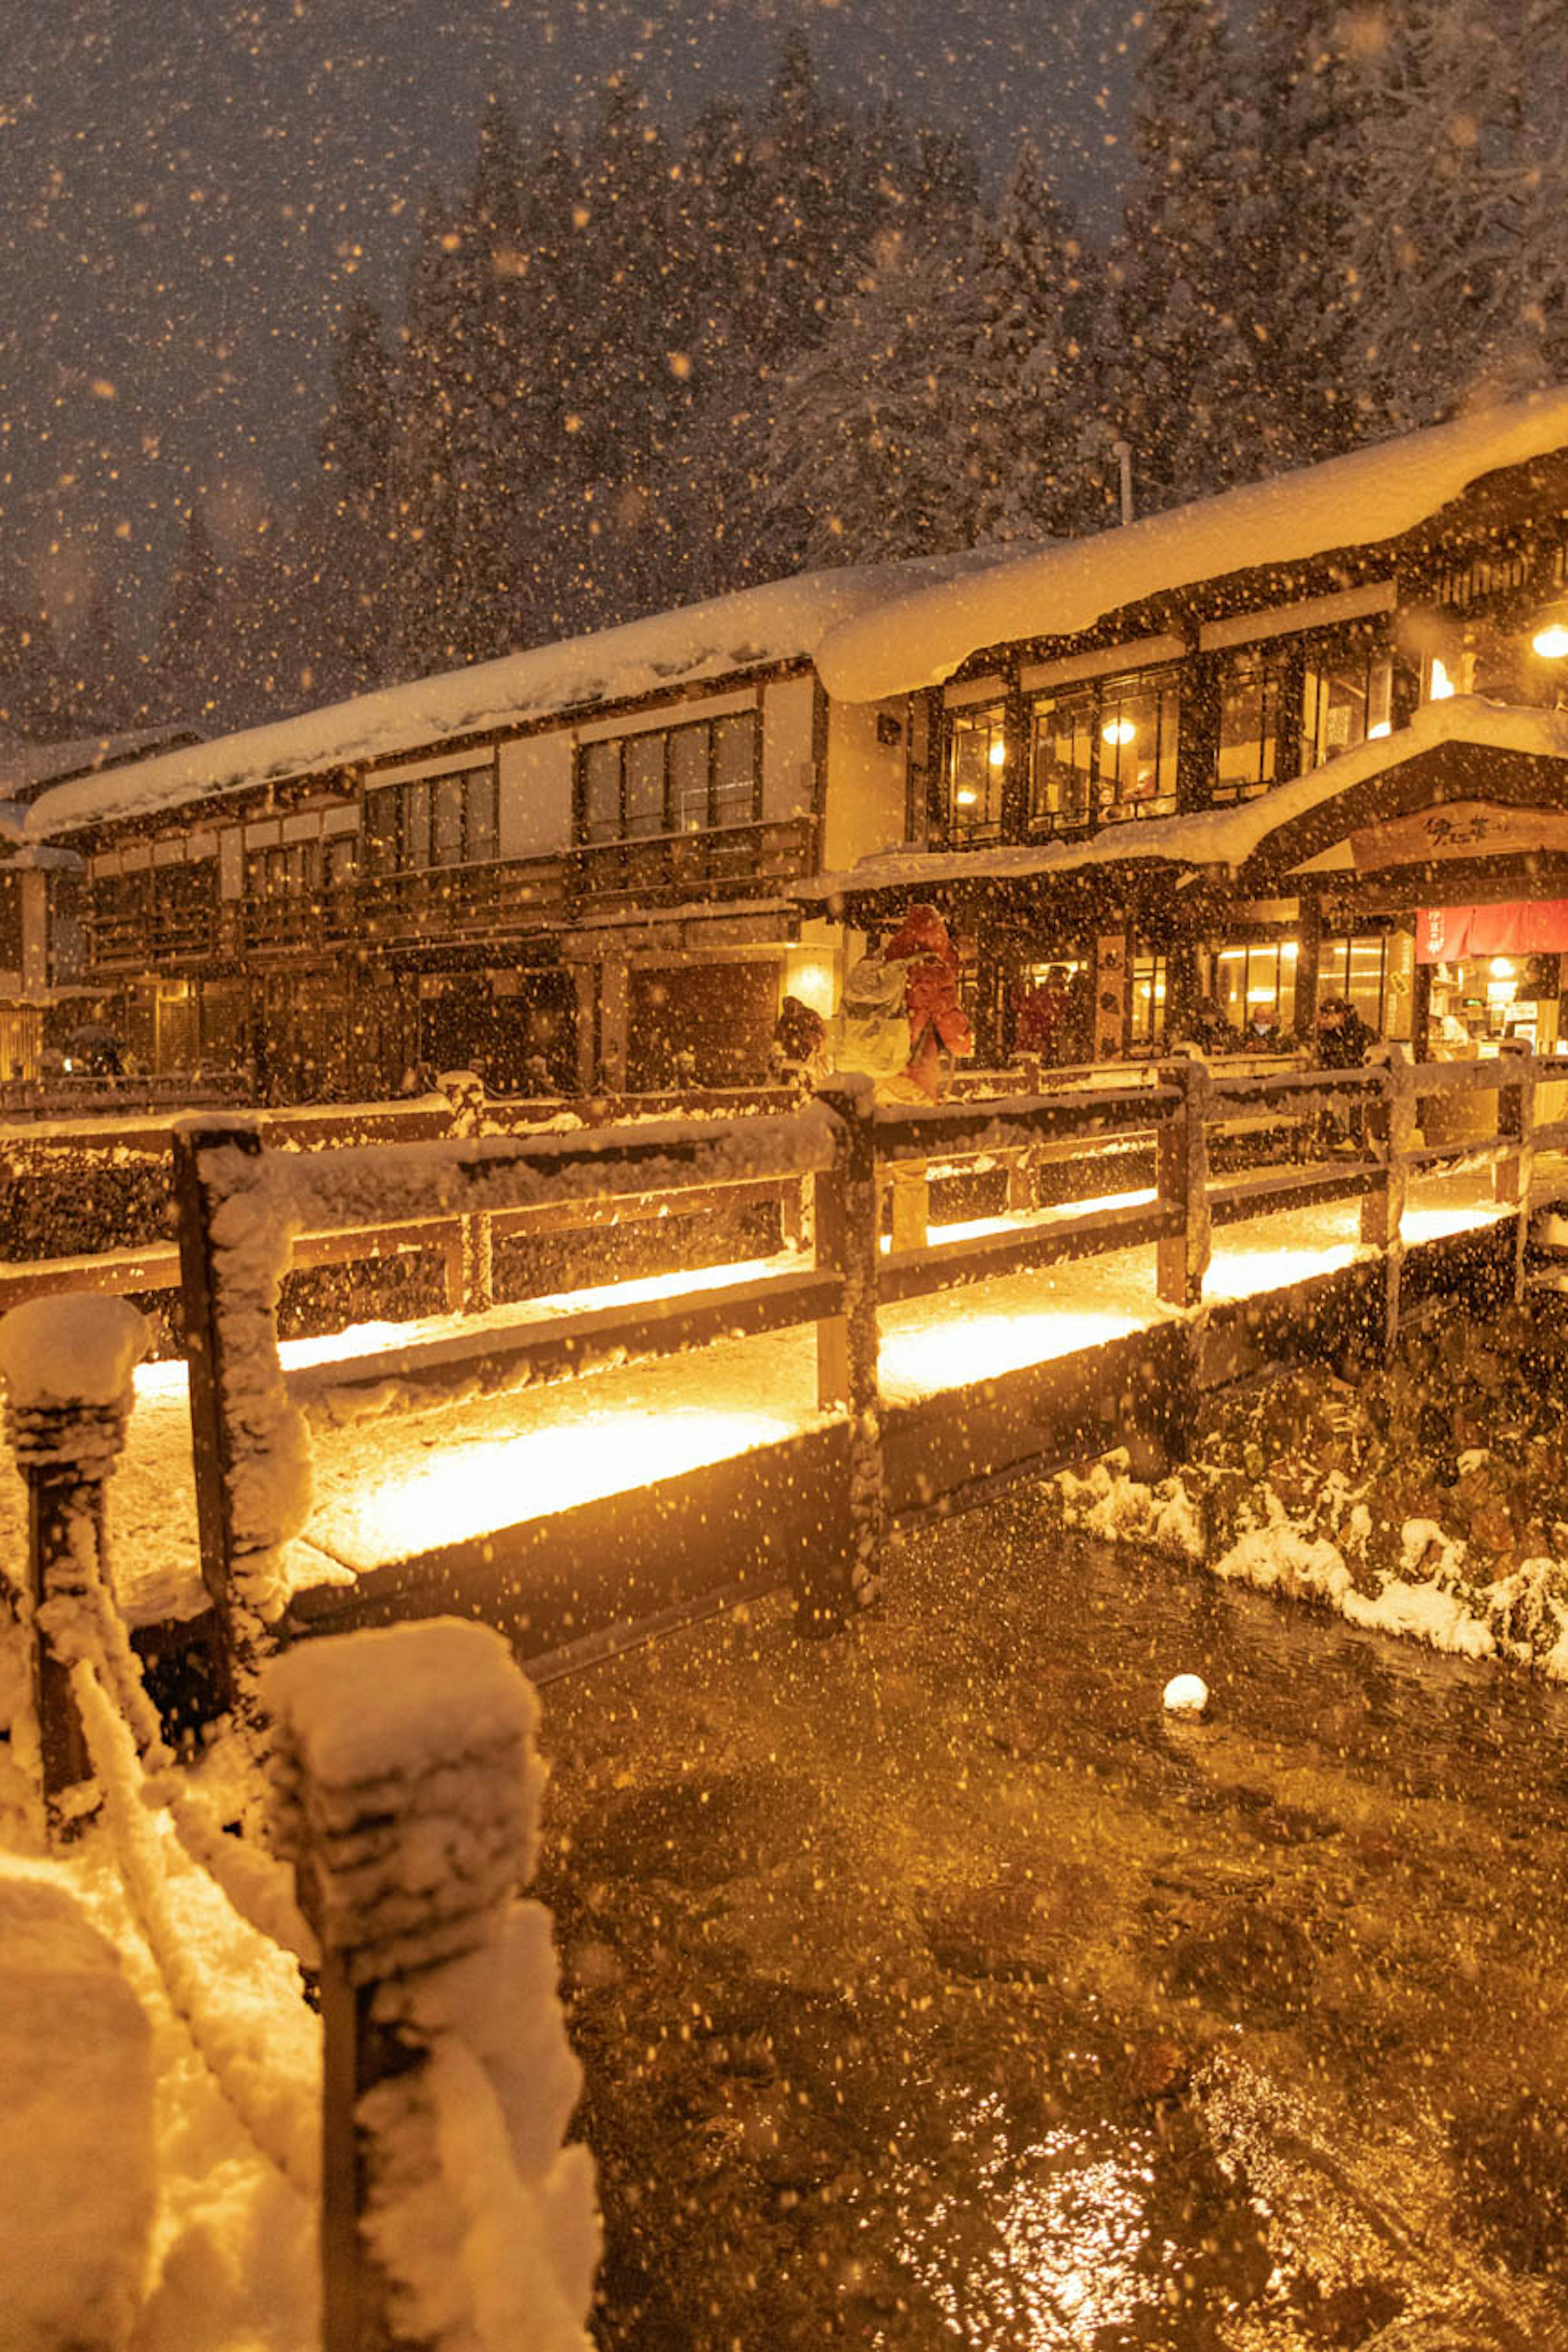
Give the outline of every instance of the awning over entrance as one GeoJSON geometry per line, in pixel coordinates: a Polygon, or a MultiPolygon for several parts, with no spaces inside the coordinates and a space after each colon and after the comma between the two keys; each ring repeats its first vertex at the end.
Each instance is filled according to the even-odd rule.
{"type": "Polygon", "coordinates": [[[1424,908],[1417,911],[1416,961],[1434,964],[1495,955],[1509,957],[1568,951],[1568,898],[1424,908]]]}

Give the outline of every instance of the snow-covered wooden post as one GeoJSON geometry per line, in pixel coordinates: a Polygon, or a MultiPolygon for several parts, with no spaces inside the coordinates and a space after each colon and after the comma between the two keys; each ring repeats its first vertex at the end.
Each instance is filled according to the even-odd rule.
{"type": "Polygon", "coordinates": [[[885,1496],[880,1435],[878,1310],[879,1212],[872,1087],[868,1079],[849,1077],[823,1087],[817,1097],[840,1122],[841,1148],[835,1167],[816,1177],[815,1213],[817,1265],[844,1278],[841,1312],[817,1324],[818,1405],[842,1408],[847,1420],[849,1454],[845,1550],[840,1557],[797,1592],[802,1630],[829,1633],[842,1623],[849,1612],[874,1598],[884,1532],[885,1496]]]}
{"type": "Polygon", "coordinates": [[[1156,1133],[1156,1181],[1159,1204],[1180,1221],[1175,1230],[1161,1237],[1156,1245],[1156,1294],[1163,1303],[1184,1308],[1199,1306],[1211,1248],[1206,1130],[1211,1083],[1207,1064],[1195,1053],[1161,1067],[1159,1086],[1176,1088],[1183,1098],[1174,1109],[1161,1118],[1156,1133]]]}
{"type": "Polygon", "coordinates": [[[599,2244],[587,2152],[561,2143],[581,2084],[556,1999],[549,1914],[513,1898],[533,1873],[543,1771],[533,1747],[538,1701],[499,1633],[446,1618],[303,1643],[266,1665],[261,1695],[272,1725],[272,1806],[275,1847],[295,1868],[300,1906],[320,1940],[323,2059],[321,2257],[324,2352],[376,2352],[446,2340],[589,2348],[584,2326],[599,2244]]]}
{"type": "Polygon", "coordinates": [[[1393,1346],[1399,1329],[1404,1248],[1402,1230],[1417,1108],[1412,1066],[1405,1045],[1391,1041],[1368,1049],[1367,1066],[1381,1069],[1382,1086],[1367,1108],[1367,1139],[1376,1165],[1372,1186],[1361,1198],[1360,1237],[1363,1244],[1381,1252],[1383,1288],[1380,1345],[1385,1349],[1393,1346]]]}
{"type": "MultiPolygon", "coordinates": [[[[464,1213],[447,1248],[445,1278],[446,1304],[453,1313],[482,1313],[495,1304],[491,1219],[487,1212],[464,1213]]],[[[482,1081],[472,1070],[442,1073],[437,1084],[450,1106],[449,1132],[455,1137],[476,1137],[484,1132],[485,1090],[482,1081]]]]}
{"type": "Polygon", "coordinates": [[[251,1667],[261,1628],[279,1615],[288,1594],[279,1573],[289,1540],[310,1515],[310,1464],[308,1433],[289,1401],[278,1354],[277,1307],[280,1283],[289,1267],[292,1228],[262,1183],[260,1123],[237,1115],[199,1115],[175,1121],[174,1130],[174,1178],[202,1575],[216,1624],[216,1706],[232,1706],[251,1667]]]}
{"type": "Polygon", "coordinates": [[[1510,1084],[1500,1088],[1497,1098],[1496,1129],[1499,1141],[1514,1147],[1493,1168],[1493,1198],[1516,1208],[1511,1291],[1515,1302],[1524,1297],[1531,1191],[1533,1172],[1536,1087],[1531,1047],[1526,1039],[1507,1039],[1500,1048],[1501,1065],[1514,1065],[1510,1084]]]}
{"type": "Polygon", "coordinates": [[[0,1318],[0,1377],[5,1391],[5,1431],[28,1489],[28,1591],[32,1693],[38,1735],[43,1796],[52,1822],[62,1826],[58,1801],[66,1790],[91,1776],[69,1677],[79,1652],[70,1621],[98,1580],[106,1582],[104,1489],[121,1448],[133,1400],[132,1371],[147,1352],[149,1334],[142,1316],[124,1299],[81,1293],[32,1299],[0,1318]]]}

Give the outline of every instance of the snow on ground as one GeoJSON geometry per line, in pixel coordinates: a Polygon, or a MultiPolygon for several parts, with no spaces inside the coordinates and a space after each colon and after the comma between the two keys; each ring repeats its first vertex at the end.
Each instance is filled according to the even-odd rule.
{"type": "MultiPolygon", "coordinates": [[[[795,1434],[816,1423],[814,1337],[809,1326],[456,1405],[437,1405],[314,1434],[317,1510],[292,1562],[297,1581],[335,1580],[380,1561],[636,1487],[795,1434]]],[[[1125,1336],[1169,1318],[1154,1297],[1154,1250],[1121,1251],[977,1283],[886,1308],[881,1318],[881,1381],[886,1401],[898,1405],[1125,1336]]],[[[140,1367],[128,1449],[110,1489],[111,1556],[122,1604],[136,1622],[193,1612],[202,1605],[183,1365],[140,1367]]],[[[1358,1247],[1359,1203],[1351,1200],[1223,1228],[1217,1234],[1205,1297],[1216,1299],[1251,1296],[1351,1262],[1358,1247]]],[[[369,1324],[327,1338],[284,1342],[281,1358],[289,1369],[483,1327],[494,1330],[663,1294],[667,1277],[502,1306],[470,1322],[445,1315],[409,1324],[369,1324]]],[[[1404,1230],[1409,1242],[1432,1239],[1497,1217],[1484,1176],[1433,1177],[1414,1188],[1404,1230]]],[[[0,1478],[0,1546],[20,1557],[26,1496],[7,1456],[0,1478]]],[[[1074,1204],[932,1231],[935,1241],[1046,1223],[1074,1213],[1074,1204]]],[[[691,1277],[707,1287],[799,1266],[791,1256],[703,1270],[691,1277]]]]}
{"type": "MultiPolygon", "coordinates": [[[[7,2352],[55,2352],[66,2342],[94,2343],[113,2245],[132,2209],[150,2208],[144,2266],[138,2248],[132,2299],[142,2299],[128,2352],[310,2352],[319,2342],[315,2210],[262,2155],[244,2128],[176,2012],[119,1879],[107,1831],[91,1825],[66,1864],[5,1857],[0,1881],[13,1906],[37,1886],[80,1906],[78,1930],[54,1929],[47,2032],[29,2028],[25,1969],[9,1934],[0,1931],[11,2023],[4,2051],[8,2126],[17,2155],[0,2231],[0,2268],[8,2294],[0,2335],[7,2352]],[[118,1959],[133,2028],[87,1983],[78,1949],[90,1929],[118,1959]],[[53,2165],[52,2189],[69,2167],[68,2190],[52,2199],[49,2233],[27,2228],[32,2207],[23,2189],[53,2165]],[[153,2146],[140,2148],[130,2119],[114,2109],[145,2069],[153,2146]],[[69,2119],[66,2136],[44,2130],[50,2117],[69,2119]],[[80,2015],[61,2012],[75,1988],[80,2015]]],[[[262,2044],[294,2028],[293,2013],[267,2015],[268,1979],[225,1977],[226,1999],[245,1983],[262,2044]]],[[[228,1965],[199,1922],[180,1911],[203,1965],[228,1965]]],[[[7,1844],[26,1840],[9,1820],[0,1826],[7,1844]]]]}

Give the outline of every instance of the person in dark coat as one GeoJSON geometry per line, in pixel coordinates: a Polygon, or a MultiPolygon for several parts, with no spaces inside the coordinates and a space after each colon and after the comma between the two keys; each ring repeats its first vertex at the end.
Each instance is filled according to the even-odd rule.
{"type": "Polygon", "coordinates": [[[1318,1062],[1326,1068],[1348,1068],[1360,1066],[1368,1047],[1376,1041],[1374,1032],[1344,996],[1331,995],[1320,999],[1315,1020],[1315,1038],[1318,1062]]]}
{"type": "Polygon", "coordinates": [[[822,1015],[800,998],[786,993],[783,1000],[773,1038],[774,1054],[786,1076],[815,1086],[826,1076],[827,1032],[822,1015]]]}
{"type": "MultiPolygon", "coordinates": [[[[1346,1070],[1361,1067],[1367,1048],[1376,1041],[1374,1032],[1344,996],[1330,995],[1319,1001],[1314,1024],[1317,1060],[1323,1068],[1346,1070]]],[[[1324,1108],[1318,1128],[1319,1147],[1330,1150],[1341,1145],[1360,1146],[1364,1137],[1364,1109],[1358,1102],[1342,1110],[1324,1108]]]]}

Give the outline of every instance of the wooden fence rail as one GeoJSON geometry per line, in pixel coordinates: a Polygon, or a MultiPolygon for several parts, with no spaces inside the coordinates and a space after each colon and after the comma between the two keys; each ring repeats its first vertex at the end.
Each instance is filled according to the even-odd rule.
{"type": "MultiPolygon", "coordinates": [[[[817,1400],[842,1439],[831,1455],[803,1436],[790,1476],[821,1485],[823,1502],[805,1531],[755,1566],[763,1581],[795,1580],[805,1620],[837,1623],[874,1580],[885,1507],[876,1449],[883,1403],[878,1370],[879,1312],[894,1303],[1089,1255],[1153,1245],[1152,1310],[1193,1311],[1202,1302],[1215,1227],[1360,1197],[1360,1238],[1382,1264],[1382,1335],[1397,1330],[1407,1187],[1422,1172],[1486,1167],[1515,1218],[1514,1289],[1522,1284],[1531,1155],[1550,1130],[1532,1125],[1541,1066],[1518,1054],[1484,1065],[1412,1067],[1395,1047],[1362,1070],[1218,1075],[1195,1055],[1163,1066],[1151,1085],[894,1109],[874,1107],[868,1084],[851,1081],[784,1112],[727,1122],[678,1120],[586,1133],[450,1137],[424,1142],[280,1152],[262,1123],[184,1121],[178,1139],[180,1216],[204,1580],[226,1624],[251,1556],[275,1548],[276,1530],[238,1528],[232,1500],[256,1422],[224,1370],[233,1330],[266,1358],[263,1384],[307,1448],[310,1426],[374,1391],[378,1411],[577,1376],[602,1365],[699,1349],[721,1339],[810,1328],[816,1332],[817,1400]],[[714,1286],[695,1271],[687,1287],[653,1300],[530,1321],[520,1307],[498,1319],[470,1289],[468,1328],[284,1374],[278,1360],[274,1298],[281,1274],[321,1244],[371,1250],[392,1227],[409,1233],[669,1213],[683,1201],[801,1186],[815,1187],[812,1244],[794,1267],[714,1286]],[[900,1232],[896,1203],[889,1250],[878,1187],[937,1161],[1012,1160],[1063,1139],[1088,1148],[1110,1133],[1151,1150],[1157,1181],[1146,1197],[1016,1218],[1001,1231],[942,1240],[900,1232]],[[1308,1129],[1337,1122],[1335,1150],[1238,1181],[1211,1176],[1209,1139],[1236,1119],[1287,1110],[1308,1129]],[[1421,1096],[1487,1087],[1500,1097],[1500,1133],[1489,1143],[1413,1148],[1415,1105],[1421,1096]],[[216,1234],[237,1201],[247,1201],[249,1260],[226,1259],[216,1234]],[[258,1286],[255,1242],[265,1226],[267,1276],[258,1286]]],[[[590,1603],[577,1588],[518,1609],[533,1655],[621,1609],[606,1585],[590,1603]]],[[[470,1605],[484,1609],[480,1562],[515,1558],[516,1527],[439,1555],[470,1605]]],[[[364,1572],[391,1615],[433,1590],[433,1554],[364,1572]]],[[[716,1523],[693,1535],[689,1601],[724,1581],[725,1528],[716,1523]]],[[[335,1604],[325,1591],[315,1607],[328,1624],[335,1604]]]]}

